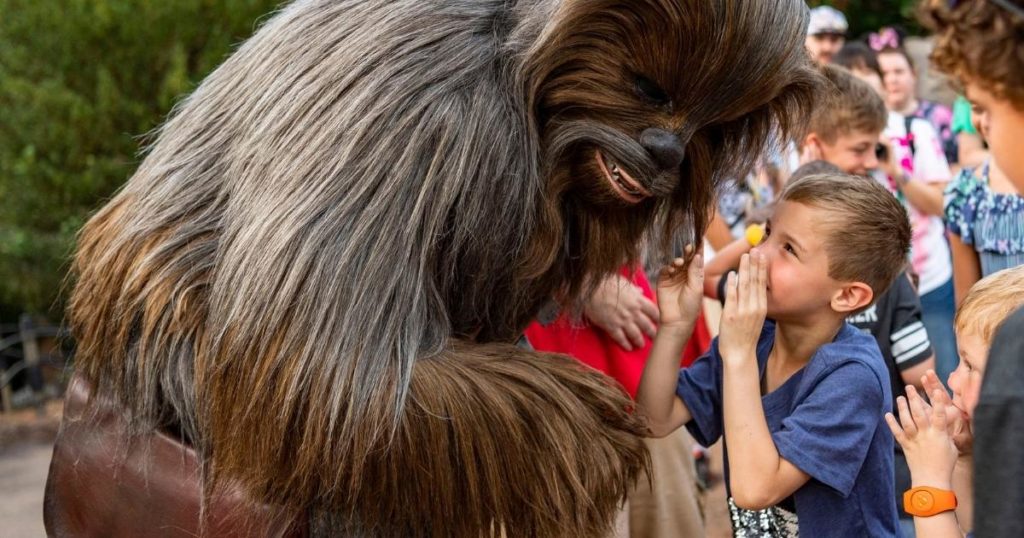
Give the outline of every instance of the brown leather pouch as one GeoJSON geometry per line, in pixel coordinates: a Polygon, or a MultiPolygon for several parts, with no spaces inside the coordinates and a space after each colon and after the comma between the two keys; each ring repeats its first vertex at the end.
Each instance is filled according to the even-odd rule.
{"type": "Polygon", "coordinates": [[[54,449],[44,499],[44,520],[48,535],[81,537],[144,536],[278,536],[299,537],[307,535],[302,519],[250,501],[237,488],[218,493],[201,511],[202,483],[194,449],[161,431],[138,437],[127,444],[126,411],[112,399],[101,394],[89,399],[90,388],[84,379],[76,375],[67,389],[63,418],[54,449]]]}

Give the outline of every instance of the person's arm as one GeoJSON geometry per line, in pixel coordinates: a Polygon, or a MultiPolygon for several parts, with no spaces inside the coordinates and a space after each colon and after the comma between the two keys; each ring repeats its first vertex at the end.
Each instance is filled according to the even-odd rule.
{"type": "MultiPolygon", "coordinates": [[[[941,216],[943,207],[943,191],[913,179],[894,158],[894,147],[891,140],[883,134],[879,138],[879,143],[886,147],[887,158],[879,160],[879,168],[881,172],[890,178],[904,195],[910,204],[922,212],[941,216]]],[[[941,183],[943,189],[945,184],[941,183]]]]}
{"type": "Polygon", "coordinates": [[[730,271],[738,267],[742,255],[748,253],[752,247],[749,241],[745,237],[731,242],[717,252],[714,258],[709,261],[705,268],[704,287],[704,295],[709,298],[719,300],[718,290],[721,279],[730,271]]]}
{"type": "Polygon", "coordinates": [[[915,149],[913,156],[912,175],[902,168],[902,164],[894,160],[891,143],[885,141],[890,147],[890,158],[882,165],[911,205],[921,212],[930,215],[943,217],[943,195],[946,185],[952,177],[948,163],[942,150],[938,136],[933,127],[925,120],[915,119],[910,122],[911,132],[908,136],[912,136],[915,149]]]}
{"type": "MultiPolygon", "coordinates": [[[[941,405],[932,408],[922,400],[913,387],[908,387],[906,397],[900,396],[897,402],[900,418],[898,423],[892,413],[886,413],[885,418],[896,440],[903,449],[911,472],[912,487],[926,486],[946,490],[952,490],[952,477],[958,454],[957,449],[947,431],[946,407],[941,405]]],[[[931,538],[963,537],[955,511],[947,511],[928,517],[914,517],[916,535],[931,538]]]]}
{"type": "MultiPolygon", "coordinates": [[[[892,304],[893,311],[889,317],[891,323],[887,332],[890,340],[889,345],[892,360],[905,385],[913,385],[917,388],[923,388],[922,379],[928,371],[935,368],[935,360],[929,337],[922,319],[922,312],[919,295],[905,272],[898,276],[886,293],[891,300],[884,304],[892,304]]],[[[880,300],[879,305],[884,303],[880,300]]]]}
{"type": "Polygon", "coordinates": [[[918,389],[924,388],[921,382],[921,378],[929,371],[935,369],[935,357],[933,352],[926,359],[919,363],[904,369],[900,370],[900,375],[901,379],[905,385],[911,385],[918,389]]]}
{"type": "Polygon", "coordinates": [[[973,434],[969,417],[966,412],[955,405],[934,371],[930,370],[919,380],[926,394],[932,394],[930,404],[932,408],[941,407],[945,409],[947,432],[958,451],[958,455],[952,476],[952,487],[957,496],[958,504],[955,513],[962,531],[971,531],[973,522],[973,434]]]}
{"type": "Polygon", "coordinates": [[[983,139],[976,133],[972,134],[970,133],[962,132],[957,134],[958,150],[958,160],[961,168],[973,168],[982,164],[988,157],[988,151],[985,149],[983,139]]]}
{"type": "Polygon", "coordinates": [[[730,440],[728,456],[730,472],[730,489],[737,506],[745,509],[758,510],[770,507],[790,495],[809,480],[809,475],[782,457],[777,449],[768,426],[762,405],[756,349],[766,315],[767,260],[763,255],[755,250],[751,254],[742,256],[738,274],[730,274],[722,316],[719,349],[723,360],[724,412],[725,435],[730,440]]]}
{"type": "Polygon", "coordinates": [[[931,182],[927,183],[910,178],[905,172],[900,171],[894,177],[897,185],[910,204],[923,213],[939,217],[943,216],[943,193],[946,186],[946,182],[931,182]]]}
{"type": "Polygon", "coordinates": [[[954,290],[955,294],[955,304],[959,306],[972,286],[981,278],[981,271],[980,262],[977,252],[972,245],[964,243],[956,233],[947,233],[952,257],[954,290]]]}
{"type": "Polygon", "coordinates": [[[704,296],[716,300],[721,300],[718,289],[722,278],[730,271],[735,270],[739,265],[742,255],[747,253],[764,238],[764,229],[762,225],[755,224],[748,227],[744,238],[736,239],[717,252],[714,258],[706,264],[704,274],[704,296]]]}
{"type": "Polygon", "coordinates": [[[949,164],[946,158],[938,132],[927,120],[915,119],[910,124],[916,149],[913,159],[913,185],[909,185],[903,191],[911,203],[917,205],[922,212],[943,218],[943,207],[944,193],[946,186],[953,177],[949,164]],[[918,190],[917,187],[921,187],[920,192],[907,192],[918,190]]]}
{"type": "Polygon", "coordinates": [[[615,274],[604,279],[584,305],[584,314],[591,323],[608,334],[616,344],[627,351],[644,348],[645,342],[644,334],[653,338],[656,332],[659,315],[658,307],[635,285],[621,275],[615,274]]]}
{"type": "Polygon", "coordinates": [[[730,230],[727,224],[718,211],[714,211],[706,232],[705,237],[716,253],[732,242],[733,238],[730,230]]]}
{"type": "Polygon", "coordinates": [[[955,512],[958,524],[963,532],[971,532],[973,528],[973,474],[973,458],[971,454],[959,456],[955,465],[952,480],[952,487],[957,496],[958,502],[955,512]]]}
{"type": "Polygon", "coordinates": [[[691,335],[700,311],[702,296],[703,262],[700,254],[694,256],[688,268],[684,274],[684,261],[680,258],[661,271],[658,281],[658,297],[661,308],[661,322],[639,384],[637,395],[638,408],[646,417],[651,436],[663,438],[691,420],[691,412],[681,398],[676,395],[679,361],[683,348],[691,335]]]}

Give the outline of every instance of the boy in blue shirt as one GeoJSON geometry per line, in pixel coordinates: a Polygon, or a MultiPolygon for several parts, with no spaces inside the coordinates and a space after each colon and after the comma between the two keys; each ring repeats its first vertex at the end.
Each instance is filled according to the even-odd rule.
{"type": "Polygon", "coordinates": [[[882,418],[892,405],[889,375],[874,339],[845,323],[846,317],[867,309],[905,267],[911,233],[906,210],[886,189],[871,179],[839,175],[815,175],[790,182],[780,195],[773,217],[768,221],[765,240],[741,260],[739,272],[728,277],[720,331],[709,352],[690,367],[679,372],[677,359],[698,315],[703,289],[703,267],[698,255],[686,270],[680,258],[662,272],[658,285],[661,322],[636,398],[654,436],[663,436],[684,425],[699,442],[708,446],[724,436],[726,477],[734,530],[784,536],[897,536],[897,516],[893,502],[893,439],[882,418]]]}

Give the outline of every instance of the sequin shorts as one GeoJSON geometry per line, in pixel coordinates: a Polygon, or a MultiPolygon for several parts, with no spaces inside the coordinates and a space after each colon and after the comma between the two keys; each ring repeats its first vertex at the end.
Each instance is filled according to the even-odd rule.
{"type": "Polygon", "coordinates": [[[733,532],[733,536],[737,538],[795,538],[799,536],[798,529],[798,519],[796,514],[782,508],[774,507],[756,511],[741,509],[735,503],[730,496],[728,503],[733,532]]]}

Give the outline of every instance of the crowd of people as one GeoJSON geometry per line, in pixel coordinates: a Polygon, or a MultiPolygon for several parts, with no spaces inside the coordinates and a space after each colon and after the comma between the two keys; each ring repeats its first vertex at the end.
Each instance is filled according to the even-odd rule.
{"type": "Polygon", "coordinates": [[[732,529],[735,536],[1024,536],[1024,459],[1019,448],[1024,347],[1024,152],[1016,151],[1024,135],[1024,3],[1014,0],[925,0],[920,17],[934,33],[932,61],[962,93],[950,106],[919,96],[917,66],[899,29],[885,28],[851,41],[845,16],[832,7],[813,8],[805,45],[827,81],[828,96],[817,104],[809,128],[799,140],[785,141],[750,174],[722,191],[701,251],[692,246],[661,272],[628,267],[599,286],[584,309],[583,321],[568,314],[535,322],[524,336],[537,349],[569,353],[616,378],[635,397],[650,426],[651,476],[635,489],[623,513],[623,536],[695,536],[703,534],[693,458],[707,458],[703,448],[726,438],[723,463],[732,529]],[[719,318],[708,300],[722,306],[719,318]]]}

